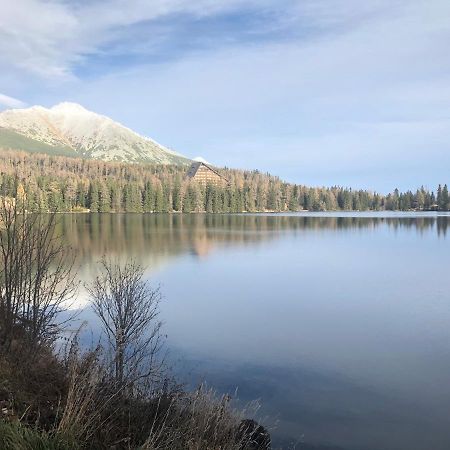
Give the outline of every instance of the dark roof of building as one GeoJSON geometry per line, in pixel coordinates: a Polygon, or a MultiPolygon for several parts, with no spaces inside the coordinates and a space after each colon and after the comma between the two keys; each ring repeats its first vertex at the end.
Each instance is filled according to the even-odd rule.
{"type": "Polygon", "coordinates": [[[202,164],[203,163],[199,162],[194,161],[191,165],[187,173],[188,176],[190,177],[194,177],[197,172],[199,168],[202,164]]]}

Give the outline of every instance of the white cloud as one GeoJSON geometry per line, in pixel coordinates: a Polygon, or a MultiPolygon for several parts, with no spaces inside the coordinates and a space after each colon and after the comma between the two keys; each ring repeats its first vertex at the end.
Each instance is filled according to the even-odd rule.
{"type": "Polygon", "coordinates": [[[26,106],[26,105],[27,104],[22,101],[6,95],[0,93],[0,105],[4,106],[8,108],[20,108],[26,106]]]}
{"type": "Polygon", "coordinates": [[[76,17],[62,4],[38,0],[18,0],[9,2],[3,2],[1,9],[0,20],[0,67],[4,70],[8,67],[15,66],[21,69],[48,76],[63,76],[68,74],[70,65],[83,50],[83,46],[74,39],[78,25],[76,17]]]}
{"type": "Polygon", "coordinates": [[[177,14],[190,14],[201,17],[217,14],[224,11],[232,10],[240,6],[257,5],[263,7],[271,1],[266,0],[198,0],[194,2],[187,0],[117,0],[85,2],[78,4],[61,0],[17,0],[2,3],[0,17],[0,67],[4,70],[12,65],[39,75],[52,78],[70,78],[74,67],[88,55],[94,55],[99,52],[104,52],[103,46],[118,38],[123,38],[127,28],[139,23],[150,22],[162,17],[177,14]]]}
{"type": "MultiPolygon", "coordinates": [[[[152,46],[151,36],[148,42],[126,42],[128,32],[137,24],[148,23],[163,18],[183,14],[199,18],[252,8],[256,10],[270,12],[271,21],[260,25],[268,29],[278,29],[282,33],[284,27],[290,27],[298,32],[305,28],[306,33],[301,33],[304,39],[315,29],[319,34],[331,31],[341,33],[346,32],[379,16],[394,17],[404,11],[412,12],[414,22],[423,19],[425,23],[430,23],[426,16],[433,15],[433,21],[445,26],[444,18],[449,11],[448,4],[443,0],[434,0],[428,3],[423,0],[374,0],[363,2],[356,0],[279,0],[275,3],[270,0],[154,0],[99,0],[76,2],[61,0],[16,0],[12,2],[2,2],[0,18],[0,66],[4,69],[12,65],[39,75],[52,78],[66,78],[72,76],[74,68],[88,56],[108,53],[108,43],[125,40],[131,53],[134,45],[139,48],[152,46]]],[[[178,31],[169,25],[169,33],[178,31]]],[[[95,57],[92,62],[95,66],[95,57]]]]}

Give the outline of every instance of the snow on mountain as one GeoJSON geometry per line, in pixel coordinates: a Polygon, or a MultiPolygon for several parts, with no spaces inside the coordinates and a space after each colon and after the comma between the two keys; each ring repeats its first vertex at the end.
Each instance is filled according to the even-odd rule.
{"type": "Polygon", "coordinates": [[[12,141],[9,133],[13,132],[23,137],[56,148],[70,149],[80,156],[108,161],[145,162],[165,164],[186,163],[188,159],[177,153],[168,149],[149,138],[140,135],[107,117],[87,110],[79,104],[64,102],[49,109],[39,106],[35,106],[25,109],[11,109],[0,113],[0,145],[2,134],[8,133],[8,142],[12,141]]]}
{"type": "Polygon", "coordinates": [[[212,164],[207,161],[207,160],[200,156],[197,156],[193,158],[193,161],[200,162],[204,163],[205,164],[209,165],[212,164]]]}

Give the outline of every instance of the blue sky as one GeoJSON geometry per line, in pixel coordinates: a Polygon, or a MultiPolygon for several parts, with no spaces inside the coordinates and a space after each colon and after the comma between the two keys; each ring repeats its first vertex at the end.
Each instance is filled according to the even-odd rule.
{"type": "Polygon", "coordinates": [[[106,115],[190,157],[201,156],[215,164],[241,168],[255,168],[277,174],[290,181],[312,185],[344,185],[386,191],[449,182],[450,150],[450,2],[445,0],[163,0],[0,0],[0,109],[38,104],[49,106],[62,101],[75,101],[92,110],[106,115]]]}

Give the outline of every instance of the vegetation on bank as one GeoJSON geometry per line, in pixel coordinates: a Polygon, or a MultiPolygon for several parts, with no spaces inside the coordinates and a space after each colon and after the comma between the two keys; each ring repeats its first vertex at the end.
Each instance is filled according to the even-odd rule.
{"type": "Polygon", "coordinates": [[[354,190],[337,186],[328,188],[313,188],[284,182],[277,177],[255,171],[224,169],[219,170],[230,182],[227,186],[201,185],[186,178],[186,166],[163,166],[130,164],[71,158],[4,150],[0,154],[0,184],[3,195],[22,198],[26,197],[31,211],[39,211],[144,212],[208,212],[212,213],[235,212],[296,211],[307,210],[320,211],[353,210],[361,211],[372,210],[434,210],[449,211],[450,201],[447,185],[439,186],[436,193],[422,187],[414,191],[400,192],[396,190],[387,196],[364,190],[354,190]]]}
{"type": "Polygon", "coordinates": [[[85,350],[80,346],[77,332],[70,334],[67,329],[71,314],[67,307],[77,290],[77,276],[73,266],[73,255],[55,231],[57,215],[26,214],[27,206],[23,201],[8,204],[4,199],[0,209],[0,448],[5,450],[34,449],[74,450],[82,449],[215,450],[261,450],[270,448],[270,436],[264,428],[234,409],[228,396],[217,397],[212,391],[200,386],[195,392],[187,392],[171,378],[165,367],[161,351],[163,340],[159,318],[160,291],[149,288],[143,277],[143,269],[134,262],[121,264],[105,260],[101,262],[99,275],[88,288],[96,313],[102,325],[104,337],[97,346],[85,350]]]}

